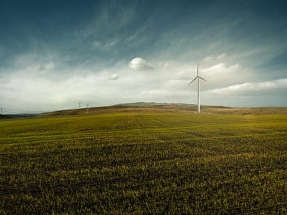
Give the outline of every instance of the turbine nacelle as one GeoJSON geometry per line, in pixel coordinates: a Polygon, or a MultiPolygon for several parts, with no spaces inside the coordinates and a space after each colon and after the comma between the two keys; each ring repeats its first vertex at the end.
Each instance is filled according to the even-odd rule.
{"type": "Polygon", "coordinates": [[[192,83],[198,78],[204,80],[206,82],[208,81],[203,78],[199,76],[196,76],[188,85],[188,86],[192,83]]]}

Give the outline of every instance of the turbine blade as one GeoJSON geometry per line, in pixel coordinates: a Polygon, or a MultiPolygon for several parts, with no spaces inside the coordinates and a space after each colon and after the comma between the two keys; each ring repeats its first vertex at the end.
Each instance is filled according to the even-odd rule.
{"type": "Polygon", "coordinates": [[[205,78],[199,77],[201,79],[207,82],[207,80],[203,79],[205,78]]]}
{"type": "Polygon", "coordinates": [[[195,77],[188,85],[188,86],[195,81],[198,77],[195,77]]]}

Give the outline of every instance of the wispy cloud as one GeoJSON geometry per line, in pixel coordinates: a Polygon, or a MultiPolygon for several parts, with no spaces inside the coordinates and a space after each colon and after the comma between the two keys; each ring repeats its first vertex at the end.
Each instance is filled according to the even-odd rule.
{"type": "Polygon", "coordinates": [[[280,79],[278,80],[269,81],[263,82],[247,82],[245,83],[232,85],[224,88],[219,88],[210,90],[206,93],[209,93],[221,95],[240,95],[257,92],[259,94],[263,94],[263,95],[267,93],[269,94],[273,92],[274,94],[274,90],[284,90],[287,94],[287,79],[280,79]]]}

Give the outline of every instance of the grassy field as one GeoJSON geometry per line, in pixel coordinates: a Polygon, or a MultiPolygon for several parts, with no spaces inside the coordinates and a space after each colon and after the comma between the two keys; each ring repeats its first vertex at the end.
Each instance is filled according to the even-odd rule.
{"type": "Polygon", "coordinates": [[[51,117],[0,121],[0,214],[287,214],[287,114],[277,115],[202,114],[174,113],[143,113],[127,112],[125,113],[108,113],[73,116],[51,117]]]}

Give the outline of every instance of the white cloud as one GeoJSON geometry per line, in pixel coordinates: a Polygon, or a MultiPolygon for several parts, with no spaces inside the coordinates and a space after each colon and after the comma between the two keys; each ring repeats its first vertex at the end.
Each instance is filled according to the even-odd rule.
{"type": "Polygon", "coordinates": [[[240,70],[240,65],[237,63],[228,67],[227,67],[225,63],[219,63],[217,64],[212,66],[208,68],[202,69],[202,72],[208,74],[212,73],[216,73],[218,75],[219,73],[223,74],[221,73],[231,73],[237,71],[239,68],[240,70]]]}
{"type": "Polygon", "coordinates": [[[92,42],[92,44],[91,42],[93,48],[102,50],[103,51],[108,51],[114,48],[119,42],[119,40],[117,39],[113,39],[115,40],[102,41],[102,42],[97,40],[92,42]]]}
{"type": "Polygon", "coordinates": [[[54,62],[50,62],[45,65],[45,70],[51,70],[55,68],[54,62]]]}
{"type": "Polygon", "coordinates": [[[202,62],[205,63],[209,63],[214,62],[212,63],[223,60],[226,56],[226,53],[222,53],[222,54],[215,56],[208,56],[204,58],[203,58],[202,62]]]}
{"type": "Polygon", "coordinates": [[[143,59],[139,57],[137,57],[133,59],[129,62],[129,68],[134,69],[132,70],[143,71],[149,71],[153,70],[153,67],[152,67],[143,59]]]}
{"type": "MultiPolygon", "coordinates": [[[[96,67],[73,68],[71,69],[63,68],[59,62],[53,59],[37,62],[33,58],[25,64],[24,58],[11,73],[0,80],[0,87],[1,91],[0,100],[4,108],[19,109],[19,107],[29,110],[50,110],[57,109],[78,108],[78,103],[87,103],[91,106],[99,106],[140,101],[145,101],[183,103],[196,103],[197,84],[187,86],[190,81],[196,76],[196,61],[180,61],[176,59],[161,59],[157,61],[152,55],[153,65],[156,65],[156,72],[151,73],[147,72],[132,72],[127,69],[127,64],[125,59],[119,61],[111,67],[102,68],[96,67]]],[[[287,79],[282,79],[274,81],[258,82],[253,82],[257,79],[251,69],[241,66],[237,60],[230,61],[224,54],[212,57],[214,58],[208,63],[199,63],[200,76],[209,81],[201,83],[201,94],[202,104],[213,105],[211,104],[232,106],[237,105],[237,98],[244,97],[252,92],[255,96],[270,93],[276,94],[280,90],[282,96],[286,91],[287,79]]],[[[152,71],[153,69],[147,61],[137,56],[129,62],[128,67],[133,70],[138,71],[152,71]]],[[[246,104],[243,99],[242,103],[246,104]]]]}
{"type": "Polygon", "coordinates": [[[252,81],[255,77],[253,71],[248,68],[244,67],[242,67],[239,63],[235,63],[230,65],[226,65],[225,63],[219,63],[199,70],[201,76],[207,80],[208,82],[205,86],[209,89],[222,87],[226,87],[231,85],[235,85],[239,83],[243,83],[252,81]]]}
{"type": "Polygon", "coordinates": [[[222,53],[222,54],[217,56],[217,58],[216,56],[217,60],[221,60],[225,58],[226,57],[226,53],[222,53]]]}
{"type": "Polygon", "coordinates": [[[120,77],[119,76],[118,74],[114,74],[109,77],[107,78],[110,80],[116,80],[120,77]]]}
{"type": "Polygon", "coordinates": [[[232,95],[236,94],[244,94],[249,93],[260,92],[262,95],[262,91],[271,91],[271,94],[273,90],[281,90],[279,89],[287,90],[287,79],[278,79],[278,80],[262,82],[247,82],[245,83],[232,85],[224,88],[219,88],[211,90],[208,91],[208,93],[223,95],[228,95],[228,94],[232,95]]]}
{"type": "Polygon", "coordinates": [[[214,59],[213,58],[212,56],[208,56],[206,57],[201,61],[205,62],[209,62],[214,59]]]}

